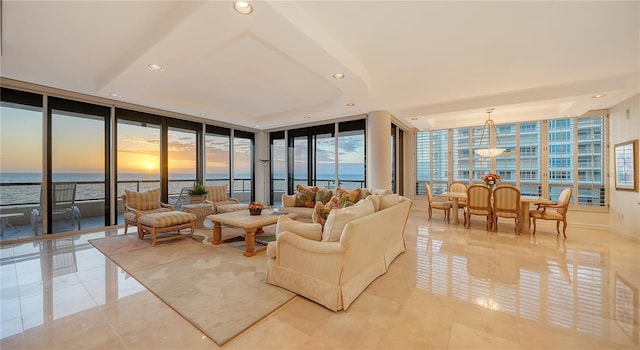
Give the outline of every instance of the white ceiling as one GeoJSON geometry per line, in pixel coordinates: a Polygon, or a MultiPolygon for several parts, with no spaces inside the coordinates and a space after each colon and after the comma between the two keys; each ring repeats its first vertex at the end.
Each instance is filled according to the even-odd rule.
{"type": "Polygon", "coordinates": [[[640,92],[640,1],[560,2],[353,1],[254,1],[252,15],[236,14],[230,1],[3,1],[1,77],[107,98],[118,92],[120,101],[196,116],[252,128],[269,129],[386,109],[405,123],[422,130],[481,124],[489,107],[496,109],[492,116],[497,123],[503,122],[580,115],[592,109],[608,108],[640,92]],[[152,71],[145,66],[152,63],[163,65],[164,71],[152,71]],[[333,79],[333,73],[345,73],[345,79],[333,79]],[[592,95],[607,94],[604,98],[594,99],[592,95]]]}

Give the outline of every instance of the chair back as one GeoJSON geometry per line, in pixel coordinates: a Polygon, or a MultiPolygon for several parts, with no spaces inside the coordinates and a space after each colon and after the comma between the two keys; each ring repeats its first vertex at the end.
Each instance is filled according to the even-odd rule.
{"type": "Polygon", "coordinates": [[[467,187],[464,183],[458,182],[454,182],[449,185],[449,192],[459,192],[466,193],[467,191],[467,187]]]}
{"type": "Polygon", "coordinates": [[[483,210],[491,210],[491,189],[487,186],[483,184],[473,184],[468,188],[467,193],[467,207],[472,210],[474,209],[483,210]]]}
{"type": "Polygon", "coordinates": [[[561,193],[558,200],[557,205],[559,206],[558,211],[559,213],[564,214],[567,212],[570,201],[572,195],[572,191],[571,188],[565,188],[561,193]]]}
{"type": "Polygon", "coordinates": [[[53,213],[63,212],[66,210],[72,209],[75,204],[76,187],[76,183],[53,183],[52,192],[52,205],[53,213]]]}
{"type": "Polygon", "coordinates": [[[430,186],[426,181],[425,184],[426,192],[429,205],[431,202],[432,204],[432,194],[430,186]]]}
{"type": "Polygon", "coordinates": [[[496,187],[493,192],[494,208],[495,212],[509,212],[516,213],[520,211],[520,197],[521,193],[520,190],[513,186],[509,185],[502,185],[496,187]]]}

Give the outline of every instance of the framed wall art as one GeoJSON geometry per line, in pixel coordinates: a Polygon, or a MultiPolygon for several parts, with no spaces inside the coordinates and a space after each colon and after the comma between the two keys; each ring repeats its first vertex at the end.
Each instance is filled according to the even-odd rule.
{"type": "Polygon", "coordinates": [[[623,190],[638,191],[638,163],[637,165],[638,140],[635,140],[617,144],[614,147],[615,188],[618,190],[623,190]]]}

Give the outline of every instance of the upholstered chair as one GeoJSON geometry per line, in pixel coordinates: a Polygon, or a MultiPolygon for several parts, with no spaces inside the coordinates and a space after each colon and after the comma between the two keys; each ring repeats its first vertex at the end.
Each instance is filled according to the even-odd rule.
{"type": "Polygon", "coordinates": [[[565,188],[560,194],[557,202],[549,204],[541,203],[536,203],[537,208],[530,211],[530,216],[533,221],[533,233],[535,236],[536,228],[536,220],[540,219],[543,220],[555,220],[556,224],[557,234],[560,234],[559,228],[561,221],[563,224],[563,234],[564,238],[567,238],[566,233],[567,223],[566,216],[572,193],[571,188],[565,188]]]}
{"type": "Polygon", "coordinates": [[[206,203],[210,203],[213,205],[214,213],[218,213],[218,209],[220,206],[232,204],[239,204],[240,202],[238,199],[229,197],[226,183],[225,185],[215,186],[206,186],[207,192],[205,200],[206,203]]]}
{"type": "Polygon", "coordinates": [[[498,217],[515,219],[515,232],[518,233],[520,229],[521,206],[520,197],[521,193],[519,189],[510,185],[502,185],[496,187],[493,192],[493,230],[497,232],[497,225],[498,217]]]}
{"type": "MultiPolygon", "coordinates": [[[[466,193],[467,191],[467,185],[461,182],[454,182],[449,185],[449,192],[455,192],[466,193]]],[[[466,206],[467,200],[466,198],[458,198],[458,208],[463,209],[463,211],[466,206]]]]}
{"type": "Polygon", "coordinates": [[[491,190],[487,185],[481,184],[472,184],[467,191],[467,205],[465,209],[465,224],[467,228],[470,228],[471,220],[471,215],[475,215],[486,216],[487,220],[487,230],[490,229],[492,222],[492,213],[491,190]]]}
{"type": "Polygon", "coordinates": [[[428,203],[428,221],[430,221],[432,217],[432,209],[439,209],[444,210],[444,220],[448,222],[450,221],[450,214],[452,205],[452,201],[434,201],[433,198],[431,189],[429,184],[425,182],[426,191],[427,195],[428,203]]]}
{"type": "Polygon", "coordinates": [[[137,226],[139,217],[148,214],[164,212],[175,211],[175,207],[171,205],[160,202],[160,189],[155,189],[144,192],[138,192],[130,191],[125,189],[125,193],[121,196],[124,206],[125,211],[123,216],[125,224],[125,235],[127,232],[128,226],[131,225],[137,226]]]}

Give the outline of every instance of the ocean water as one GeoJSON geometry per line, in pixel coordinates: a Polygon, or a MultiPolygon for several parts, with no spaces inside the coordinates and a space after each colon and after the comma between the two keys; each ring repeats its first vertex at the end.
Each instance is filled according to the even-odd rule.
{"type": "MultiPolygon", "coordinates": [[[[42,177],[40,173],[26,172],[0,172],[0,206],[27,204],[33,205],[40,203],[42,177]]],[[[77,182],[76,193],[76,201],[105,199],[105,192],[104,175],[100,173],[53,173],[52,182],[77,182]]],[[[159,175],[155,174],[135,173],[123,173],[118,176],[117,194],[123,194],[125,189],[136,191],[144,191],[160,187],[159,175]]],[[[191,187],[195,178],[195,174],[170,174],[171,180],[169,184],[169,195],[178,195],[183,187],[191,187]]],[[[236,192],[250,191],[250,174],[237,174],[233,185],[236,192]]],[[[221,185],[228,184],[228,174],[208,174],[207,185],[221,185]]],[[[354,184],[358,186],[358,181],[364,181],[364,174],[341,174],[340,179],[347,184],[354,184]]],[[[319,181],[319,186],[325,186],[329,180],[333,187],[333,174],[318,174],[317,178],[328,181],[319,181]]],[[[274,192],[285,192],[285,185],[284,180],[274,180],[274,192]]],[[[284,179],[284,175],[273,174],[275,179],[284,179]]],[[[298,174],[300,175],[306,178],[306,174],[298,174]]]]}

